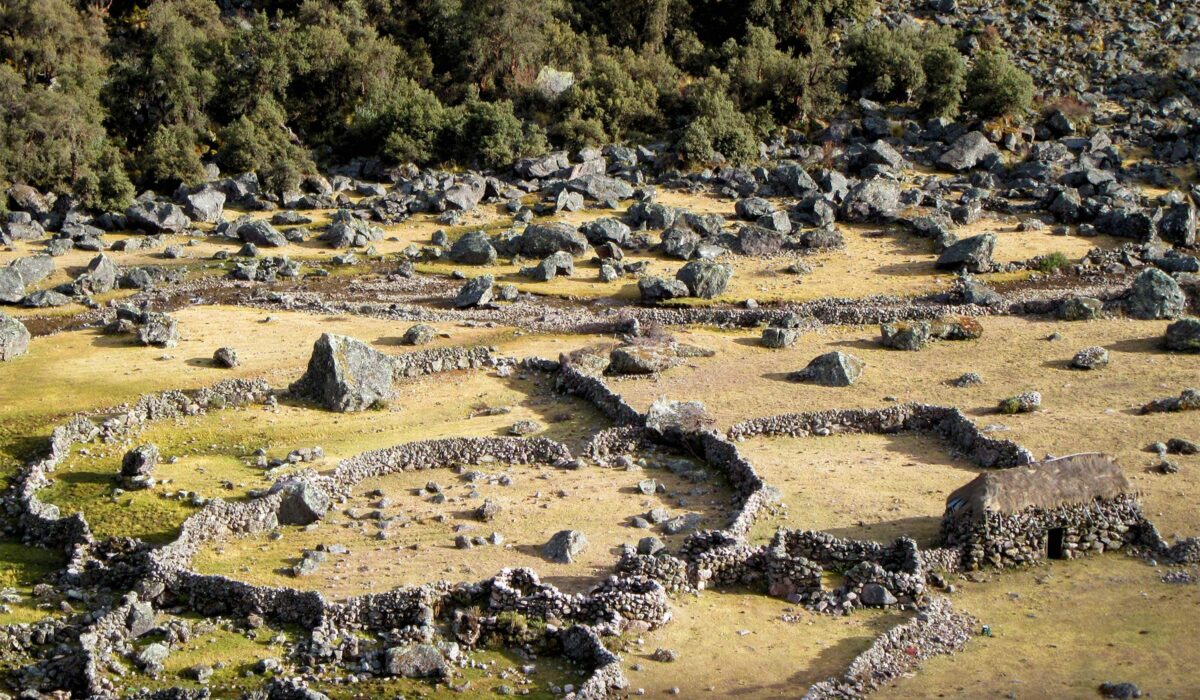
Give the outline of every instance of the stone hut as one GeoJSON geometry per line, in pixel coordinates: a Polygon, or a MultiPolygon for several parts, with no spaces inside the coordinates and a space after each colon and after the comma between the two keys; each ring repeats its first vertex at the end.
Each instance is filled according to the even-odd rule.
{"type": "Polygon", "coordinates": [[[949,495],[941,530],[945,545],[960,550],[963,568],[975,569],[985,565],[1012,566],[1046,559],[1064,559],[1120,548],[1139,539],[1146,524],[1132,488],[1117,463],[1107,454],[1091,453],[1073,455],[1014,468],[986,472],[949,495]]]}

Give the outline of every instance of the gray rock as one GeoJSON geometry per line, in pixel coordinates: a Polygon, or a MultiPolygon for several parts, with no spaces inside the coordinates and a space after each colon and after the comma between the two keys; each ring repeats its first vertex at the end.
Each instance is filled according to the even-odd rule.
{"type": "Polygon", "coordinates": [[[394,395],[392,387],[393,367],[392,359],[354,338],[326,333],[316,341],[305,375],[290,387],[292,394],[316,401],[330,410],[342,412],[362,411],[390,400],[394,395]]]}
{"type": "Polygon", "coordinates": [[[470,280],[461,287],[453,301],[454,308],[466,308],[486,305],[493,299],[494,279],[491,275],[483,275],[470,280]]]}
{"type": "Polygon", "coordinates": [[[900,186],[894,181],[881,178],[875,178],[862,181],[850,190],[843,202],[841,212],[843,219],[850,222],[877,222],[890,221],[896,217],[900,206],[900,186]]]}
{"type": "Polygon", "coordinates": [[[0,312],[0,362],[11,360],[27,352],[31,335],[22,322],[0,312]]]}
{"type": "Polygon", "coordinates": [[[1069,297],[1061,301],[1056,310],[1056,315],[1060,320],[1069,321],[1095,320],[1101,316],[1103,309],[1103,302],[1098,299],[1087,297],[1069,297]]]}
{"type": "Polygon", "coordinates": [[[678,364],[679,359],[675,352],[665,345],[650,345],[628,345],[615,347],[610,352],[608,372],[615,375],[646,375],[664,371],[678,364]]]}
{"type": "Polygon", "coordinates": [[[126,618],[126,627],[131,638],[137,639],[148,633],[155,628],[155,614],[151,603],[140,601],[132,604],[126,618]]]}
{"type": "Polygon", "coordinates": [[[864,362],[855,356],[838,351],[834,351],[819,356],[813,359],[804,369],[792,374],[790,378],[796,381],[809,382],[825,386],[840,387],[850,386],[860,377],[865,366],[864,362]]]}
{"type": "Polygon", "coordinates": [[[213,361],[216,366],[224,368],[236,368],[240,363],[237,351],[233,348],[229,347],[221,347],[214,352],[213,361]]]}
{"type": "Polygon", "coordinates": [[[608,217],[587,222],[578,229],[594,247],[610,242],[620,246],[628,246],[631,231],[628,225],[616,218],[608,217]]]}
{"type": "Polygon", "coordinates": [[[407,648],[394,647],[387,650],[385,658],[385,668],[387,673],[392,676],[408,678],[440,678],[449,674],[450,668],[440,650],[429,644],[420,644],[407,648]]]}
{"type": "Polygon", "coordinates": [[[53,274],[55,266],[52,256],[46,255],[35,255],[21,258],[13,261],[9,266],[18,271],[24,284],[28,286],[36,284],[53,274]]]}
{"type": "Polygon", "coordinates": [[[772,214],[775,210],[774,205],[769,201],[763,198],[757,197],[750,197],[738,200],[735,204],[735,213],[738,218],[748,221],[756,221],[761,218],[772,214]]]}
{"type": "Polygon", "coordinates": [[[638,286],[641,302],[646,303],[655,303],[688,296],[690,292],[686,284],[678,280],[669,280],[654,276],[647,276],[639,279],[638,286]]]}
{"type": "Polygon", "coordinates": [[[582,532],[575,530],[562,530],[553,535],[543,547],[542,552],[545,557],[552,561],[559,563],[572,563],[588,544],[588,540],[582,532]]]}
{"type": "Polygon", "coordinates": [[[0,303],[6,303],[15,304],[20,302],[26,295],[25,285],[20,272],[16,268],[10,266],[6,267],[0,267],[0,303]]]}
{"type": "Polygon", "coordinates": [[[706,260],[698,260],[686,263],[676,274],[676,279],[685,284],[690,294],[699,298],[711,299],[723,294],[733,273],[733,269],[730,265],[706,260]]]}
{"type": "Polygon", "coordinates": [[[1142,320],[1173,319],[1182,314],[1186,303],[1186,299],[1180,285],[1169,275],[1155,268],[1148,268],[1138,275],[1133,284],[1126,302],[1126,310],[1131,317],[1142,320]]]}
{"type": "Polygon", "coordinates": [[[1105,348],[1097,346],[1093,346],[1079,351],[1074,356],[1068,365],[1073,369],[1090,370],[1098,369],[1107,365],[1109,361],[1109,354],[1105,348]]]}
{"type": "Polygon", "coordinates": [[[548,281],[558,276],[570,276],[574,274],[574,260],[569,253],[561,251],[549,256],[542,260],[537,266],[522,269],[523,273],[536,281],[548,281]]]}
{"type": "Polygon", "coordinates": [[[137,653],[135,659],[139,667],[151,675],[156,675],[162,672],[164,663],[170,655],[170,648],[164,643],[160,642],[156,642],[149,645],[137,653]]]}
{"type": "Polygon", "coordinates": [[[121,471],[121,476],[129,478],[136,477],[146,477],[151,476],[153,471],[160,461],[161,457],[157,446],[153,444],[144,444],[128,452],[123,456],[121,471]]]}
{"type": "Polygon", "coordinates": [[[448,207],[462,211],[470,211],[476,208],[483,198],[486,190],[486,182],[481,176],[469,175],[464,177],[457,183],[446,190],[443,196],[448,207]]]}
{"type": "Polygon", "coordinates": [[[1168,325],[1165,335],[1165,345],[1167,349],[1182,352],[1200,352],[1200,318],[1184,318],[1168,325]]]}
{"type": "Polygon", "coordinates": [[[106,293],[115,288],[119,275],[119,270],[117,266],[112,260],[102,253],[90,261],[86,272],[76,279],[77,287],[89,293],[96,294],[106,293]]]}
{"type": "Polygon", "coordinates": [[[937,162],[940,167],[955,172],[962,172],[976,167],[989,157],[999,153],[995,145],[990,142],[985,135],[977,131],[972,131],[958,138],[948,151],[944,153],[939,157],[937,162]]]}
{"type": "Polygon", "coordinates": [[[881,323],[882,344],[886,347],[900,350],[915,351],[923,349],[929,342],[931,334],[931,328],[929,323],[924,321],[898,321],[881,323]]]}
{"type": "Polygon", "coordinates": [[[268,222],[264,220],[256,220],[246,218],[235,224],[237,237],[242,241],[260,247],[283,247],[288,245],[288,239],[268,222]]]}
{"type": "Polygon", "coordinates": [[[331,504],[331,498],[325,491],[307,479],[285,477],[274,484],[270,490],[271,494],[282,493],[282,497],[276,512],[278,522],[282,525],[304,526],[319,521],[328,511],[331,504]]]}
{"type": "Polygon", "coordinates": [[[769,327],[762,330],[761,341],[762,345],[769,348],[778,349],[789,347],[799,338],[800,332],[792,328],[785,328],[769,327]]]}
{"type": "Polygon", "coordinates": [[[21,302],[23,306],[30,308],[51,308],[64,306],[72,302],[71,298],[61,293],[54,290],[40,290],[27,295],[21,302]]]}
{"type": "Polygon", "coordinates": [[[935,264],[938,269],[964,270],[977,273],[990,271],[994,264],[992,257],[995,249],[996,239],[995,234],[986,233],[960,240],[942,252],[935,264]]]}
{"type": "Polygon", "coordinates": [[[193,220],[208,223],[219,223],[222,219],[223,207],[227,196],[220,190],[214,187],[207,186],[199,190],[182,196],[185,213],[193,220]]]}
{"type": "Polygon", "coordinates": [[[176,319],[165,313],[157,312],[147,312],[143,317],[142,323],[137,328],[136,339],[143,345],[164,348],[176,347],[179,340],[178,324],[176,319]]]}
{"type": "Polygon", "coordinates": [[[676,224],[663,231],[660,237],[663,253],[666,257],[681,260],[687,260],[693,257],[701,244],[701,238],[696,232],[682,225],[676,224]]]}
{"type": "Polygon", "coordinates": [[[472,231],[461,236],[451,247],[449,253],[451,260],[460,264],[483,265],[489,265],[494,263],[499,255],[484,231],[472,231]]]}
{"type": "Polygon", "coordinates": [[[145,230],[152,233],[158,233],[162,232],[173,233],[185,230],[191,223],[189,219],[178,205],[166,202],[144,201],[137,201],[126,210],[125,214],[130,228],[145,230]]]}
{"type": "Polygon", "coordinates": [[[588,248],[588,240],[584,235],[566,223],[556,222],[548,224],[532,224],[525,229],[520,241],[520,253],[527,257],[540,259],[561,251],[577,256],[584,254],[588,248]]]}
{"type": "Polygon", "coordinates": [[[870,606],[877,607],[892,605],[898,602],[896,597],[885,587],[877,583],[869,583],[864,585],[859,598],[863,604],[870,606]]]}
{"type": "Polygon", "coordinates": [[[639,540],[637,547],[638,554],[652,556],[657,554],[666,550],[666,546],[661,539],[655,536],[647,536],[639,540]]]}
{"type": "Polygon", "coordinates": [[[425,345],[433,342],[436,337],[437,333],[436,329],[426,324],[415,324],[406,330],[401,339],[401,344],[414,346],[421,345],[425,345]]]}

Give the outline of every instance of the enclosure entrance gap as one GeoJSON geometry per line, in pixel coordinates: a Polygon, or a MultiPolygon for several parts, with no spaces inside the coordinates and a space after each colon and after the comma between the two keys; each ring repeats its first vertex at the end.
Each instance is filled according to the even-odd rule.
{"type": "Polygon", "coordinates": [[[1063,545],[1064,539],[1064,528],[1053,528],[1048,532],[1047,547],[1047,556],[1051,559],[1064,559],[1064,549],[1063,545]]]}

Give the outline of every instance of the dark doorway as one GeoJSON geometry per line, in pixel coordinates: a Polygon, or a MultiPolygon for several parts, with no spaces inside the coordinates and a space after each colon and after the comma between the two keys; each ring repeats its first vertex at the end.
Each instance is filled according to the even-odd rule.
{"type": "Polygon", "coordinates": [[[1047,556],[1051,559],[1064,559],[1064,528],[1053,528],[1049,530],[1047,540],[1047,556]]]}

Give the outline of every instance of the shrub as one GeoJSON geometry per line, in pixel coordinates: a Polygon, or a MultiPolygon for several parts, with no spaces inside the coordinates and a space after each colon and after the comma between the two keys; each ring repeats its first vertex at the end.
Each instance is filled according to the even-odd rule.
{"type": "Polygon", "coordinates": [[[411,162],[423,165],[436,161],[440,155],[439,145],[448,121],[447,111],[436,95],[408,79],[400,79],[385,103],[375,108],[364,108],[355,114],[352,128],[355,151],[366,153],[377,152],[389,160],[400,163],[411,162]]]}
{"type": "Polygon", "coordinates": [[[693,118],[681,132],[676,144],[676,150],[686,163],[703,163],[713,161],[718,153],[735,162],[750,162],[758,157],[758,139],[751,121],[728,96],[729,79],[719,73],[712,73],[706,81],[694,87],[688,96],[692,105],[693,118]]]}
{"type": "Polygon", "coordinates": [[[474,91],[451,117],[451,125],[444,131],[444,138],[451,140],[448,150],[458,162],[463,164],[474,163],[486,168],[499,168],[510,164],[522,156],[545,152],[548,146],[544,132],[534,126],[525,124],[515,115],[512,102],[508,100],[484,101],[474,91]]]}
{"type": "Polygon", "coordinates": [[[921,110],[930,116],[943,117],[953,117],[957,115],[963,98],[963,91],[966,84],[966,64],[960,53],[950,45],[937,45],[926,51],[922,59],[922,64],[925,75],[925,87],[921,102],[921,110]]]}
{"type": "Polygon", "coordinates": [[[918,33],[905,29],[891,30],[884,27],[860,28],[851,34],[846,43],[845,50],[848,63],[848,84],[853,89],[882,100],[893,101],[906,101],[919,92],[926,82],[921,55],[917,48],[918,33]]]}
{"type": "Polygon", "coordinates": [[[1059,251],[1056,251],[1037,258],[1035,263],[1038,270],[1045,273],[1050,273],[1068,267],[1071,263],[1065,254],[1059,251]]]}
{"type": "Polygon", "coordinates": [[[1027,110],[1031,104],[1034,90],[1032,78],[1012,62],[1004,49],[993,49],[981,53],[976,59],[966,78],[966,104],[968,109],[985,118],[1017,115],[1027,110]]]}

